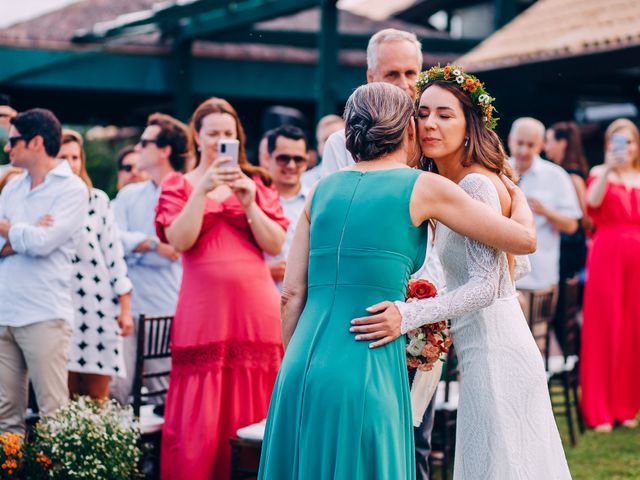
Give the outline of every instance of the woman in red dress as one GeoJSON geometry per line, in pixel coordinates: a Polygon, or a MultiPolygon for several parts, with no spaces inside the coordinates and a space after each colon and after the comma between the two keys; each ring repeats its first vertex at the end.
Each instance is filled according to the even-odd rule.
{"type": "Polygon", "coordinates": [[[637,426],[636,416],[640,410],[640,383],[638,379],[637,368],[640,361],[640,302],[637,297],[640,283],[640,137],[637,127],[629,120],[621,119],[612,123],[606,131],[605,142],[606,148],[605,163],[594,168],[588,181],[587,197],[588,211],[596,229],[589,252],[583,311],[582,350],[580,369],[583,415],[588,425],[599,431],[611,431],[615,421],[629,428],[637,426]],[[611,139],[614,134],[623,136],[626,141],[624,148],[615,148],[611,139]]]}
{"type": "Polygon", "coordinates": [[[263,257],[263,252],[273,255],[278,254],[284,243],[287,224],[275,189],[270,186],[270,178],[266,172],[249,164],[245,155],[243,130],[236,112],[224,99],[211,98],[199,106],[194,113],[189,127],[190,143],[197,162],[195,169],[185,174],[175,173],[165,178],[156,211],[157,234],[183,253],[183,278],[172,330],[172,368],[165,410],[161,459],[161,478],[165,480],[228,478],[230,459],[229,439],[234,436],[237,429],[264,419],[282,355],[279,307],[279,295],[263,257]],[[229,157],[218,155],[218,140],[227,138],[240,140],[238,167],[229,163],[229,157]]]}

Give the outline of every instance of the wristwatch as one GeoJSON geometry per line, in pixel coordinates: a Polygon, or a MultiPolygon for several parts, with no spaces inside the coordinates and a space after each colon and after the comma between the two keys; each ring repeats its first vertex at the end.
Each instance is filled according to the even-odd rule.
{"type": "Polygon", "coordinates": [[[157,238],[159,237],[151,237],[149,241],[150,249],[152,251],[156,251],[160,243],[160,240],[157,238]]]}

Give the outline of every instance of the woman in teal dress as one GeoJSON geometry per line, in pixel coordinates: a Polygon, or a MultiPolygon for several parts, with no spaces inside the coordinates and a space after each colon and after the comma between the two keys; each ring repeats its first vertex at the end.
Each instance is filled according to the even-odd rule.
{"type": "Polygon", "coordinates": [[[358,163],[320,181],[301,216],[289,256],[282,301],[283,339],[286,351],[272,396],[263,445],[259,480],[390,480],[415,478],[413,435],[404,336],[373,350],[366,342],[356,342],[348,327],[352,318],[363,316],[362,305],[373,305],[384,300],[403,300],[409,276],[421,267],[425,256],[427,219],[434,218],[462,234],[515,254],[526,254],[535,249],[535,232],[532,216],[520,191],[512,186],[513,206],[511,219],[507,219],[466,195],[457,185],[440,176],[411,169],[406,165],[416,145],[413,103],[408,95],[393,85],[374,83],[359,87],[346,103],[346,146],[358,163]]]}

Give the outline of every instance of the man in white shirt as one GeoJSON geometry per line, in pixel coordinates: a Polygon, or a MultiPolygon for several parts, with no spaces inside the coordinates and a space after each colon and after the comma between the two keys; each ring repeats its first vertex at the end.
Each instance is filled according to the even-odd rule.
{"type": "MultiPolygon", "coordinates": [[[[148,124],[135,148],[139,155],[138,168],[149,176],[149,180],[128,185],[121,189],[113,203],[114,213],[118,226],[128,268],[128,275],[133,285],[132,308],[137,331],[139,314],[150,316],[174,315],[182,276],[180,256],[172,246],[159,240],[155,232],[155,211],[164,178],[171,173],[184,169],[187,147],[186,127],[179,121],[163,114],[154,114],[149,117],[148,124]]],[[[111,395],[123,403],[128,402],[131,393],[136,356],[136,334],[124,338],[124,357],[127,374],[126,378],[116,378],[111,385],[111,395]]],[[[152,369],[163,370],[169,366],[169,360],[147,361],[147,372],[152,369]]],[[[147,382],[150,389],[162,388],[163,384],[152,378],[147,382]]]]}
{"type": "Polygon", "coordinates": [[[47,109],[31,109],[12,118],[8,144],[5,149],[13,166],[24,168],[24,172],[6,186],[0,199],[0,433],[7,431],[25,433],[24,417],[27,406],[27,379],[31,379],[41,415],[51,414],[68,400],[67,372],[68,352],[74,315],[71,292],[72,261],[76,251],[76,236],[82,227],[88,211],[89,194],[83,182],[71,170],[67,162],[55,159],[61,144],[61,126],[56,117],[47,109]]]}
{"type": "Polygon", "coordinates": [[[280,254],[276,256],[264,255],[277,287],[281,290],[286,266],[286,261],[293,236],[298,220],[303,211],[309,190],[300,180],[306,169],[308,156],[308,147],[305,134],[300,128],[290,125],[286,125],[268,131],[265,136],[268,154],[267,166],[279,195],[284,214],[290,222],[287,232],[284,246],[280,254]]]}
{"type": "Polygon", "coordinates": [[[560,233],[574,233],[578,227],[578,220],[582,215],[578,199],[570,177],[563,168],[551,162],[542,159],[539,155],[544,146],[545,127],[541,122],[533,118],[525,117],[517,120],[513,123],[508,141],[512,165],[521,179],[519,185],[528,198],[529,204],[535,215],[537,234],[537,251],[529,257],[531,264],[531,273],[517,282],[517,288],[527,290],[534,290],[557,285],[559,278],[560,233]]]}
{"type": "MultiPolygon", "coordinates": [[[[416,95],[416,81],[422,67],[423,60],[421,45],[414,34],[394,29],[386,29],[378,32],[371,37],[367,49],[367,82],[383,82],[395,85],[407,92],[413,100],[416,95]]],[[[345,146],[344,128],[330,136],[326,143],[324,154],[321,165],[323,177],[355,163],[345,146]]]]}

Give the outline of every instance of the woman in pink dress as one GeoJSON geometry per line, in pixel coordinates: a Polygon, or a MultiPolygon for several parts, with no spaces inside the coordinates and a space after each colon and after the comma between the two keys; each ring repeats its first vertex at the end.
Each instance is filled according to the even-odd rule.
{"type": "Polygon", "coordinates": [[[173,173],[164,180],[156,212],[157,234],[183,253],[183,278],[172,330],[172,368],[165,410],[161,460],[161,478],[166,480],[228,478],[230,459],[229,439],[234,436],[237,429],[264,419],[282,355],[279,308],[279,295],[263,257],[263,252],[274,255],[279,253],[284,243],[287,224],[275,189],[270,186],[270,178],[265,171],[248,163],[244,147],[244,133],[236,111],[223,99],[211,98],[199,106],[194,113],[189,128],[190,142],[196,161],[196,168],[185,174],[173,173]],[[238,139],[240,143],[238,166],[229,166],[229,158],[217,154],[219,139],[238,139]]]}
{"type": "Polygon", "coordinates": [[[640,409],[640,384],[638,380],[637,367],[640,361],[640,303],[637,290],[640,283],[640,135],[636,126],[630,120],[622,119],[614,122],[607,129],[605,138],[606,152],[604,164],[594,168],[588,181],[587,198],[588,212],[596,228],[587,261],[587,281],[585,287],[580,374],[582,393],[582,411],[586,423],[598,431],[610,432],[615,422],[630,428],[637,427],[636,417],[640,409]],[[623,148],[615,148],[612,135],[620,135],[623,148]]]}

